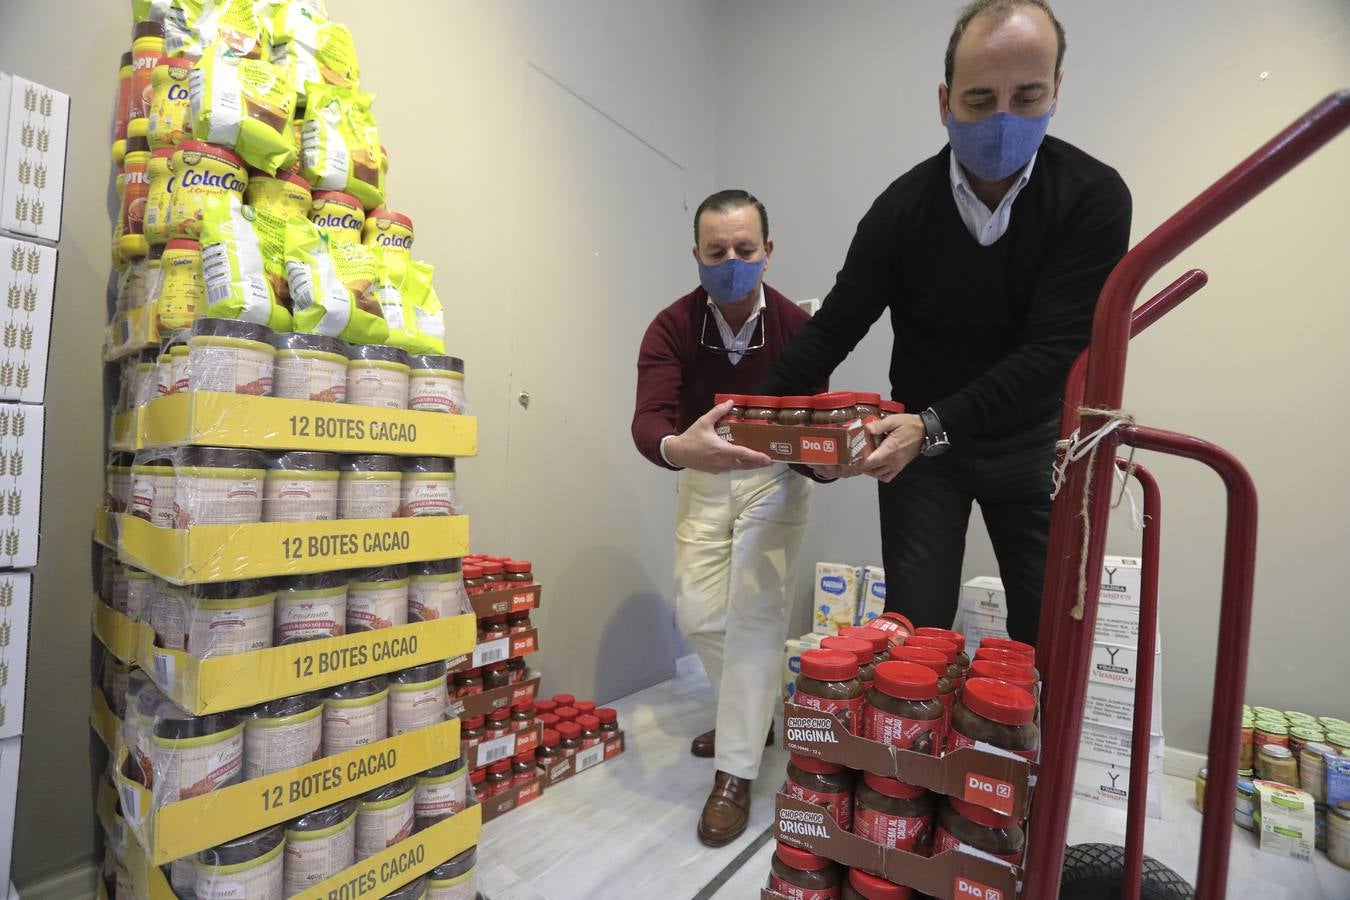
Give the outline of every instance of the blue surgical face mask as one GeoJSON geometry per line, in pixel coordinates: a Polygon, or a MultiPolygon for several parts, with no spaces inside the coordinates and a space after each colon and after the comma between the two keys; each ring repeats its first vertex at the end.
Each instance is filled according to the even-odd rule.
{"type": "Polygon", "coordinates": [[[1009,177],[1026,166],[1039,147],[1045,135],[1054,107],[1053,103],[1044,115],[1036,118],[1024,117],[1001,111],[975,122],[967,123],[958,122],[949,111],[946,122],[952,152],[958,161],[972,174],[986,181],[997,182],[1009,177]]]}
{"type": "Polygon", "coordinates": [[[699,260],[698,265],[700,282],[709,295],[715,300],[722,303],[731,303],[740,299],[750,292],[757,284],[764,270],[768,258],[767,254],[758,261],[750,262],[735,257],[715,265],[708,265],[699,260]]]}

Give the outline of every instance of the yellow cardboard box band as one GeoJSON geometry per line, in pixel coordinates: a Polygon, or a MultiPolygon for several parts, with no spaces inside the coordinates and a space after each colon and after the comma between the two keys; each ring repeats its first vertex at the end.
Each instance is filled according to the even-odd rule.
{"type": "Polygon", "coordinates": [[[91,690],[90,719],[92,728],[98,735],[108,750],[116,757],[121,743],[121,732],[122,722],[109,706],[99,686],[94,686],[91,690]]]}
{"type": "Polygon", "coordinates": [[[94,508],[94,519],[93,538],[96,543],[108,549],[116,550],[116,516],[108,511],[107,506],[99,505],[94,508]]]}
{"type": "Polygon", "coordinates": [[[200,659],[183,652],[153,646],[153,632],[143,627],[137,656],[162,692],[194,716],[237,709],[283,697],[319,690],[471,652],[476,638],[476,620],[471,614],[465,614],[430,621],[285,645],[250,652],[200,659]]]}
{"type": "Polygon", "coordinates": [[[105,327],[104,352],[104,361],[112,361],[132,355],[152,346],[157,346],[160,342],[154,304],[148,304],[130,311],[117,314],[112,323],[105,327]]]}
{"type": "Polygon", "coordinates": [[[124,514],[117,517],[120,531],[119,554],[122,560],[178,585],[326,572],[356,566],[384,566],[464,556],[468,548],[468,518],[463,516],[341,520],[221,525],[197,525],[187,529],[158,528],[145,520],[124,514]]]}
{"type": "Polygon", "coordinates": [[[140,447],[177,446],[191,444],[267,450],[303,450],[358,454],[474,456],[477,449],[476,417],[322,402],[213,392],[186,392],[154,400],[144,407],[138,433],[140,447]]]}
{"type": "Polygon", "coordinates": [[[151,794],[142,786],[119,774],[119,789],[128,822],[137,829],[153,863],[162,864],[270,826],[281,823],[448,762],[459,754],[460,721],[450,720],[440,724],[326,757],[293,769],[233,785],[203,795],[171,803],[151,812],[151,794]]]}
{"type": "Polygon", "coordinates": [[[149,856],[135,839],[125,840],[125,864],[131,876],[137,900],[178,900],[162,870],[150,860],[149,856]]]}
{"type": "Polygon", "coordinates": [[[138,435],[140,431],[140,408],[116,414],[111,419],[109,442],[111,450],[117,451],[134,452],[138,447],[138,435]]]}
{"type": "Polygon", "coordinates": [[[92,627],[94,634],[107,649],[119,660],[128,664],[133,664],[137,657],[137,651],[140,640],[140,629],[137,623],[124,614],[108,606],[96,595],[93,600],[92,627]]]}
{"type": "Polygon", "coordinates": [[[478,843],[481,831],[481,806],[474,805],[347,869],[296,896],[295,900],[328,900],[332,897],[340,897],[344,900],[364,900],[368,898],[379,898],[408,883],[478,843]]]}

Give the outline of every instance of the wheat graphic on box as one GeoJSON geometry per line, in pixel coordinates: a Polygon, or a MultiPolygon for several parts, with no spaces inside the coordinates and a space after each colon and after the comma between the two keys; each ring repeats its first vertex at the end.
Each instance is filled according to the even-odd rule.
{"type": "Polygon", "coordinates": [[[16,557],[20,549],[21,540],[19,531],[15,528],[11,528],[6,532],[4,544],[5,554],[11,558],[16,557]]]}
{"type": "Polygon", "coordinates": [[[14,585],[12,580],[7,580],[0,585],[0,608],[8,608],[12,606],[14,594],[14,585]]]}
{"type": "Polygon", "coordinates": [[[17,243],[11,248],[10,267],[15,272],[22,272],[24,269],[24,249],[17,243]]]}

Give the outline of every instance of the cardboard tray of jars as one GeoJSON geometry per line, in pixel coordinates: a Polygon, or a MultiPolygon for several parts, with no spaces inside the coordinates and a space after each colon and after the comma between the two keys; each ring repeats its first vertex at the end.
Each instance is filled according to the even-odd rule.
{"type": "Polygon", "coordinates": [[[481,692],[462,696],[451,696],[447,707],[450,714],[456,715],[463,719],[481,716],[485,717],[500,709],[509,709],[520,703],[532,703],[537,695],[541,677],[538,673],[529,671],[523,680],[518,683],[485,690],[481,692]]]}
{"type": "Polygon", "coordinates": [[[449,659],[448,664],[449,675],[453,675],[471,668],[476,668],[511,659],[522,657],[539,650],[538,631],[534,627],[520,632],[477,644],[470,653],[464,653],[449,659]]]}
{"type": "Polygon", "coordinates": [[[608,735],[601,741],[593,746],[578,751],[572,756],[563,757],[542,768],[546,789],[550,789],[573,776],[599,765],[622,754],[625,748],[624,732],[620,730],[608,735]]]}
{"type": "Polygon", "coordinates": [[[475,615],[480,618],[531,611],[540,607],[542,586],[536,583],[521,587],[482,592],[469,597],[475,615]]]}
{"type": "Polygon", "coordinates": [[[443,413],[207,391],[185,391],[144,404],[134,434],[135,447],[114,449],[136,449],[195,445],[275,451],[298,450],[352,454],[378,454],[404,456],[469,457],[477,454],[477,417],[443,413]]]}
{"type": "Polygon", "coordinates": [[[98,595],[94,595],[92,603],[92,629],[95,636],[119,661],[130,665],[136,663],[141,639],[141,626],[131,618],[107,605],[98,595]]]}

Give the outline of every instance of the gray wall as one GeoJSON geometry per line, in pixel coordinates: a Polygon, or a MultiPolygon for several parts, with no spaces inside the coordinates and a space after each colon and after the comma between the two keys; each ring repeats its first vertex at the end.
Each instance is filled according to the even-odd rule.
{"type": "MultiPolygon", "coordinates": [[[[1349,377],[1343,345],[1350,335],[1350,291],[1340,270],[1350,219],[1350,139],[1344,136],[1166,269],[1146,297],[1192,265],[1208,269],[1210,287],[1133,344],[1124,406],[1144,423],[1196,433],[1231,449],[1250,467],[1262,496],[1252,652],[1247,695],[1251,703],[1345,714],[1343,643],[1350,621],[1336,559],[1350,526],[1338,448],[1349,434],[1338,413],[1349,377]]],[[[748,0],[727,5],[718,44],[726,92],[718,106],[718,180],[752,189],[767,203],[777,247],[769,280],[796,299],[828,292],[859,218],[888,182],[945,144],[936,101],[947,37],[959,3],[879,0],[824,4],[793,0],[748,0]]],[[[1050,131],[1116,166],[1133,190],[1135,242],[1207,185],[1331,90],[1350,86],[1350,6],[1338,0],[1171,3],[1149,0],[1128,6],[1061,0],[1054,5],[1069,37],[1062,94],[1050,131]]],[[[1140,454],[1162,482],[1165,509],[1162,612],[1164,727],[1169,745],[1203,751],[1207,739],[1221,561],[1223,498],[1218,481],[1190,465],[1140,454]]],[[[880,563],[874,484],[860,480],[816,491],[808,547],[815,559],[880,563]]],[[[890,345],[889,324],[883,319],[834,376],[840,387],[884,388],[890,345]]],[[[982,522],[975,514],[968,539],[966,576],[997,572],[982,522]]],[[[1107,552],[1137,553],[1138,539],[1117,515],[1107,552]]]]}

